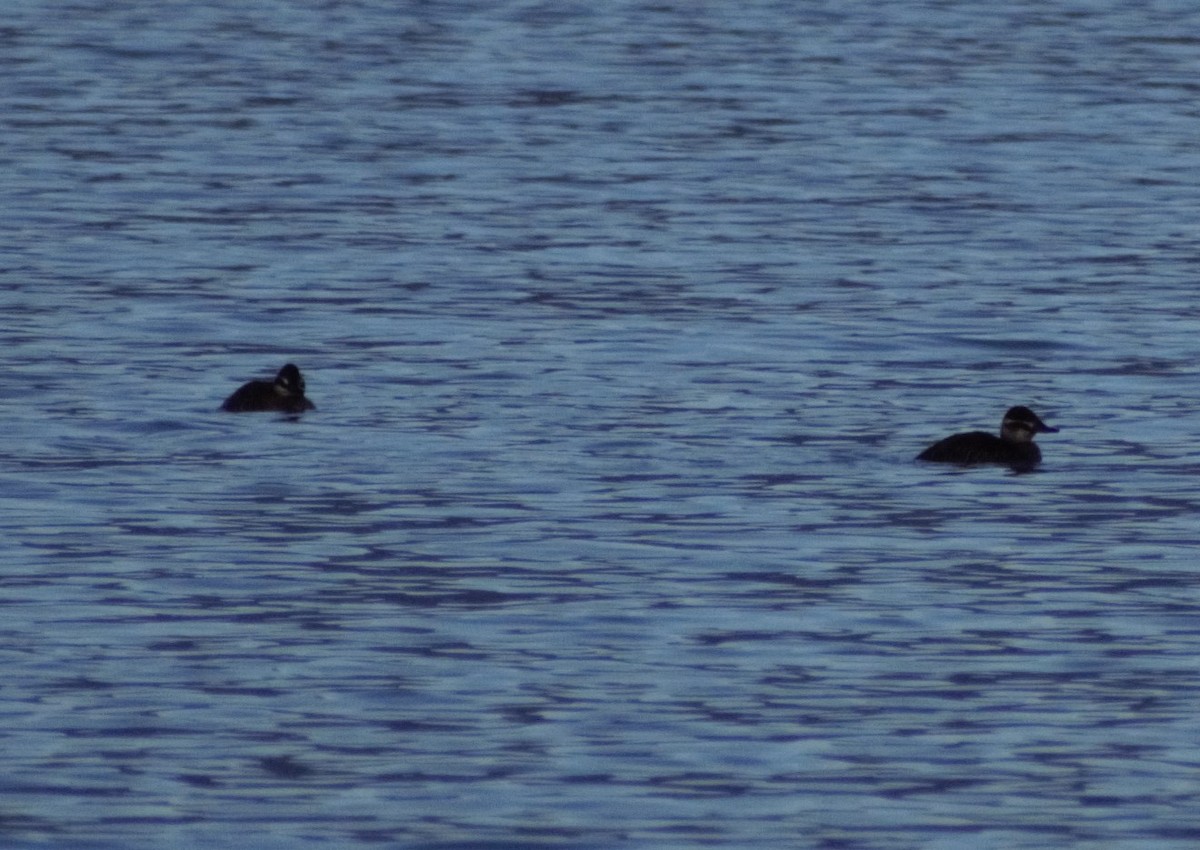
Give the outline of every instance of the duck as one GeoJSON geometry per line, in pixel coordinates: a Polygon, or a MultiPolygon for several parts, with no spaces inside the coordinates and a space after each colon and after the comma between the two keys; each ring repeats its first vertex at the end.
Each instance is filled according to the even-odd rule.
{"type": "Polygon", "coordinates": [[[1042,457],[1040,449],[1033,441],[1036,433],[1057,433],[1059,429],[1048,425],[1027,406],[1013,406],[1003,416],[999,435],[978,431],[956,434],[945,438],[928,447],[917,456],[917,460],[965,465],[988,464],[999,464],[1022,470],[1030,469],[1040,463],[1042,457]]]}
{"type": "Polygon", "coordinates": [[[280,369],[273,381],[263,380],[252,380],[241,386],[225,400],[220,409],[227,412],[252,412],[271,411],[295,414],[315,409],[315,405],[305,396],[305,381],[296,365],[288,363],[280,369]]]}

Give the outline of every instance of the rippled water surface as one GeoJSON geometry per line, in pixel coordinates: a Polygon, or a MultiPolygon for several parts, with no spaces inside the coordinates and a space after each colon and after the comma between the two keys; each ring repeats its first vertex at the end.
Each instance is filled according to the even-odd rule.
{"type": "Polygon", "coordinates": [[[16,848],[306,847],[521,848],[1193,848],[1200,839],[1200,414],[1198,13],[1192,3],[473,3],[13,3],[0,30],[0,398],[7,432],[0,460],[1,845],[16,848]],[[952,430],[994,429],[1010,404],[1028,404],[1062,431],[1040,440],[1047,461],[1033,474],[916,465],[912,456],[952,430]],[[303,368],[317,411],[298,419],[216,412],[230,390],[291,360],[303,368]]]}

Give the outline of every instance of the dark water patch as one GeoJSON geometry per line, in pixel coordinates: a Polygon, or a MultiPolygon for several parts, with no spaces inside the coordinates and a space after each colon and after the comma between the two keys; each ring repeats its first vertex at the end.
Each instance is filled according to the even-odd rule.
{"type": "Polygon", "coordinates": [[[315,769],[290,755],[260,757],[257,761],[260,769],[267,775],[273,778],[291,780],[305,779],[315,773],[315,769]]]}

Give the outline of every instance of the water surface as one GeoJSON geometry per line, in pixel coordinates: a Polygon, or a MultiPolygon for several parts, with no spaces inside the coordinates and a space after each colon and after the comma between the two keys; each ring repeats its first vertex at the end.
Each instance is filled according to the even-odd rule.
{"type": "Polygon", "coordinates": [[[8,434],[0,464],[4,776],[0,781],[0,830],[6,847],[427,847],[1193,848],[1198,836],[1200,596],[1194,579],[1198,505],[1196,116],[1197,12],[1186,4],[896,4],[357,3],[15,4],[2,29],[0,391],[8,434]],[[1019,402],[1053,423],[1039,472],[927,467],[910,458],[953,430],[992,429],[1019,402]],[[215,411],[237,384],[298,362],[318,410],[298,420],[215,411]]]}

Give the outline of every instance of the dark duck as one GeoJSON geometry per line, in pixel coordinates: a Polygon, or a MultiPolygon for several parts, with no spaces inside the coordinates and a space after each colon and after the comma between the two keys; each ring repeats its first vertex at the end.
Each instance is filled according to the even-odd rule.
{"type": "Polygon", "coordinates": [[[965,465],[990,464],[1004,465],[1017,469],[1031,469],[1041,461],[1041,451],[1033,441],[1037,433],[1055,433],[1059,429],[1048,426],[1027,406],[1014,406],[1004,414],[999,436],[981,431],[956,434],[934,443],[918,455],[917,460],[965,465]]]}
{"type": "Polygon", "coordinates": [[[298,368],[290,362],[281,368],[273,381],[263,380],[253,380],[243,385],[227,398],[220,409],[229,412],[256,412],[269,411],[296,414],[315,409],[315,405],[305,396],[305,382],[298,368]]]}

